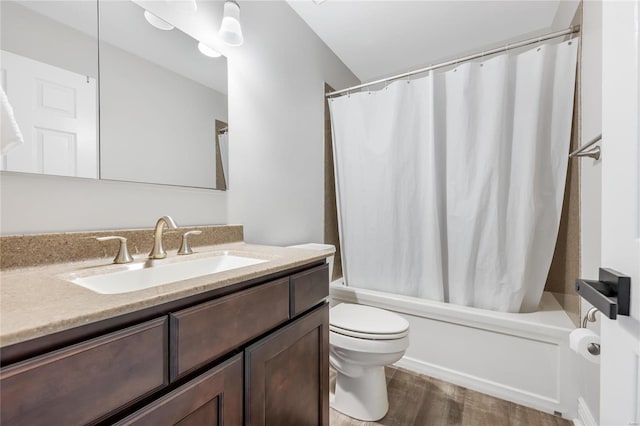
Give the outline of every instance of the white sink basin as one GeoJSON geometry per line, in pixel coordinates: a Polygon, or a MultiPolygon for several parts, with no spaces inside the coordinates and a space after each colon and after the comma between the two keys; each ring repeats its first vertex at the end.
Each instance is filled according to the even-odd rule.
{"type": "Polygon", "coordinates": [[[171,263],[162,263],[155,261],[151,267],[145,262],[134,263],[125,265],[126,269],[115,272],[71,279],[71,282],[101,294],[118,294],[136,291],[174,282],[258,264],[265,262],[267,260],[224,254],[193,260],[188,260],[171,263]]]}

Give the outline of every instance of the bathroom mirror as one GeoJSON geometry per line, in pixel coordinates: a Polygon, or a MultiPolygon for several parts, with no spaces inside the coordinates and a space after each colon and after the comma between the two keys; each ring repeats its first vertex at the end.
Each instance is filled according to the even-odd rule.
{"type": "Polygon", "coordinates": [[[146,2],[162,11],[162,17],[148,13],[137,2],[127,1],[1,0],[0,5],[0,41],[2,136],[0,156],[0,170],[31,173],[217,189],[226,189],[228,185],[227,100],[227,58],[204,56],[213,53],[189,35],[170,24],[172,16],[177,16],[182,23],[189,22],[189,14],[197,13],[194,1],[146,2]]]}
{"type": "Polygon", "coordinates": [[[98,87],[97,3],[89,1],[15,1],[2,0],[0,4],[0,82],[2,87],[0,111],[2,115],[2,131],[0,157],[0,169],[9,171],[93,178],[98,178],[98,87]]]}
{"type": "Polygon", "coordinates": [[[171,14],[198,13],[187,6],[192,2],[166,2],[166,12],[162,17],[153,14],[132,1],[99,1],[100,37],[100,179],[185,186],[215,189],[227,189],[227,182],[222,154],[226,155],[227,91],[227,62],[224,56],[211,57],[216,53],[171,24],[171,14]]]}

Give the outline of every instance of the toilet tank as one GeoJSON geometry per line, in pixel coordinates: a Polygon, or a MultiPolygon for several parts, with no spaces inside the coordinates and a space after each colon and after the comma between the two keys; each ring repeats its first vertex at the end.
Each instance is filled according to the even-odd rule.
{"type": "Polygon", "coordinates": [[[335,254],[335,246],[330,244],[310,243],[301,244],[289,246],[288,247],[292,248],[296,248],[312,250],[325,251],[329,251],[333,254],[327,258],[327,262],[329,266],[329,281],[332,281],[333,277],[333,270],[335,254]]]}

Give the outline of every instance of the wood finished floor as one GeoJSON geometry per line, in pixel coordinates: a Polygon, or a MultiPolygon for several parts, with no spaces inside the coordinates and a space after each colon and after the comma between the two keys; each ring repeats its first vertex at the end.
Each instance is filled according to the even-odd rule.
{"type": "MultiPolygon", "coordinates": [[[[405,426],[447,426],[451,425],[480,426],[568,426],[573,424],[565,419],[483,394],[426,376],[400,369],[388,367],[385,370],[386,375],[390,408],[386,416],[377,422],[364,422],[355,420],[332,409],[330,415],[330,426],[362,426],[366,425],[405,426]]],[[[330,379],[331,391],[335,390],[335,373],[332,368],[330,379]]]]}

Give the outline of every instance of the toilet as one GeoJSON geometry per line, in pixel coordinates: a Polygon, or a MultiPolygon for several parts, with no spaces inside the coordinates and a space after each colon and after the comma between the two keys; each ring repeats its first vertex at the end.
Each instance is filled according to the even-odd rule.
{"type": "Polygon", "coordinates": [[[331,406],[349,417],[364,421],[375,421],[384,417],[388,410],[388,401],[384,366],[392,364],[401,359],[409,345],[409,323],[397,314],[377,308],[361,305],[342,303],[330,309],[330,362],[337,372],[335,396],[331,406]]]}
{"type": "MultiPolygon", "coordinates": [[[[362,305],[343,303],[331,308],[329,321],[330,363],[337,372],[335,396],[330,404],[333,408],[352,418],[364,421],[376,421],[384,417],[388,410],[388,399],[384,367],[394,363],[401,359],[409,345],[409,323],[398,314],[381,309],[362,305]]],[[[335,252],[334,245],[307,243],[288,247],[294,248],[335,252]]],[[[332,278],[334,255],[327,258],[329,267],[329,276],[332,278]]]]}

